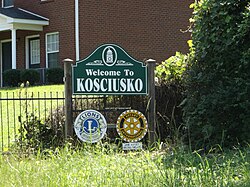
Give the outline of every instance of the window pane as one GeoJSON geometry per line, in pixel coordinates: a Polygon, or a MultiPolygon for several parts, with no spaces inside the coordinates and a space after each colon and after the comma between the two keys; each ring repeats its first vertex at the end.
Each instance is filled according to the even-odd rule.
{"type": "Polygon", "coordinates": [[[14,0],[4,0],[3,3],[3,7],[13,6],[14,2],[14,0]]]}
{"type": "Polygon", "coordinates": [[[52,53],[48,54],[48,64],[49,68],[59,67],[59,53],[58,52],[56,53],[52,53]]]}
{"type": "Polygon", "coordinates": [[[59,34],[57,33],[55,34],[53,34],[47,35],[47,52],[58,52],[59,50],[59,34]]]}
{"type": "Polygon", "coordinates": [[[59,63],[59,35],[58,33],[54,33],[52,34],[48,34],[47,37],[47,60],[48,68],[58,67],[60,66],[59,63]]]}
{"type": "Polygon", "coordinates": [[[30,41],[30,64],[39,64],[40,62],[40,40],[38,39],[33,40],[35,39],[31,40],[30,41]]]}

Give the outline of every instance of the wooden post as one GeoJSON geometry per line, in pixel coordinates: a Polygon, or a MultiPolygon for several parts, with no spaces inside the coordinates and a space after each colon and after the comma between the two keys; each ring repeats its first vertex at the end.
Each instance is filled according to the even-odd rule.
{"type": "Polygon", "coordinates": [[[65,95],[65,139],[73,137],[73,128],[72,111],[72,74],[71,65],[73,62],[73,60],[69,59],[65,59],[63,60],[64,66],[64,77],[65,95]]]}
{"type": "Polygon", "coordinates": [[[146,62],[146,63],[148,67],[148,87],[149,91],[148,104],[148,122],[149,126],[148,131],[148,142],[150,147],[152,147],[156,141],[156,113],[155,94],[155,71],[156,61],[152,59],[148,59],[146,62]]]}

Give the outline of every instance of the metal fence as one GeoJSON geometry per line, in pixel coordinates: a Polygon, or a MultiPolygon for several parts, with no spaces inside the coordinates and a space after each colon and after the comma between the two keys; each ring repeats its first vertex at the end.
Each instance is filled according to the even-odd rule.
{"type": "MultiPolygon", "coordinates": [[[[0,152],[9,150],[15,143],[22,132],[25,124],[30,126],[29,129],[36,130],[32,127],[33,123],[27,123],[27,121],[31,121],[31,117],[46,124],[49,121],[54,123],[64,123],[65,117],[64,111],[65,103],[64,92],[31,92],[21,91],[19,92],[0,92],[0,152]]],[[[73,116],[73,121],[80,112],[89,109],[97,110],[105,116],[108,124],[108,136],[114,139],[117,135],[115,128],[116,121],[119,115],[124,111],[128,109],[135,109],[145,113],[147,103],[145,96],[72,96],[73,116]]]]}
{"type": "Polygon", "coordinates": [[[23,122],[29,120],[30,116],[36,117],[37,120],[45,122],[48,118],[53,118],[53,115],[55,115],[55,112],[59,112],[58,108],[64,108],[64,93],[54,92],[56,93],[38,92],[37,93],[31,92],[25,92],[19,91],[21,92],[8,92],[0,93],[0,151],[6,151],[14,144],[21,132],[23,122]]]}
{"type": "Polygon", "coordinates": [[[103,95],[99,96],[81,96],[77,95],[79,96],[74,96],[72,99],[73,103],[72,104],[73,108],[72,113],[73,111],[73,121],[74,121],[79,113],[85,110],[90,109],[96,110],[103,114],[107,122],[107,137],[109,141],[115,141],[119,136],[116,130],[116,126],[117,120],[120,114],[126,110],[135,109],[133,110],[138,110],[145,114],[146,113],[147,97],[143,96],[107,96],[103,95]]]}

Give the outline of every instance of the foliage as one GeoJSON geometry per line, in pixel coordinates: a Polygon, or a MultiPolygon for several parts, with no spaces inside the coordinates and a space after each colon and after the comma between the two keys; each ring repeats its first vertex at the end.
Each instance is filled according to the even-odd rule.
{"type": "Polygon", "coordinates": [[[19,86],[17,85],[21,82],[20,77],[20,70],[16,69],[12,69],[8,70],[7,69],[4,73],[3,71],[3,81],[5,85],[6,87],[6,85],[9,86],[14,87],[19,86]]]}
{"type": "Polygon", "coordinates": [[[31,113],[30,114],[26,114],[26,117],[24,121],[20,120],[21,124],[21,125],[19,129],[19,134],[16,141],[17,143],[18,148],[20,148],[23,153],[37,153],[38,150],[52,149],[56,149],[55,148],[63,145],[64,137],[63,131],[63,127],[65,119],[64,118],[63,113],[60,109],[56,109],[58,110],[53,111],[50,115],[46,120],[45,122],[41,121],[35,114],[31,113]]]}
{"type": "Polygon", "coordinates": [[[29,85],[34,85],[35,83],[39,83],[40,79],[40,75],[39,72],[33,69],[24,69],[26,70],[22,70],[20,76],[21,81],[25,83],[28,82],[31,84],[29,85]]]}
{"type": "Polygon", "coordinates": [[[187,92],[186,98],[183,103],[184,109],[184,114],[187,127],[189,127],[189,140],[195,148],[217,144],[228,146],[250,140],[250,109],[250,41],[250,4],[248,1],[230,0],[202,0],[197,2],[192,5],[194,9],[192,20],[190,19],[193,25],[193,30],[192,34],[193,44],[191,50],[193,54],[189,61],[189,66],[186,79],[187,92]]]}
{"type": "Polygon", "coordinates": [[[47,81],[48,83],[53,84],[59,84],[63,83],[64,70],[61,68],[49,68],[51,69],[47,69],[46,73],[47,81]]]}
{"type": "Polygon", "coordinates": [[[156,87],[156,95],[157,127],[157,132],[159,136],[159,140],[162,141],[170,140],[174,143],[178,143],[178,142],[185,132],[184,126],[182,124],[183,120],[182,119],[182,111],[180,106],[179,108],[179,106],[183,99],[183,86],[180,84],[172,84],[162,83],[161,85],[157,86],[156,87]]]}
{"type": "Polygon", "coordinates": [[[180,53],[181,52],[176,52],[175,56],[173,56],[169,58],[156,67],[156,77],[162,81],[167,82],[179,82],[181,81],[183,77],[183,73],[184,73],[186,69],[187,61],[188,57],[187,56],[180,53]]]}
{"type": "Polygon", "coordinates": [[[169,58],[156,67],[157,86],[156,89],[156,99],[157,121],[159,138],[163,141],[167,139],[175,142],[179,141],[184,132],[185,132],[182,123],[182,111],[179,106],[183,98],[183,91],[184,93],[183,84],[183,75],[186,69],[188,59],[190,55],[186,55],[179,53],[181,52],[176,52],[175,56],[169,58]]]}
{"type": "MultiPolygon", "coordinates": [[[[18,118],[20,125],[18,129],[18,133],[15,138],[15,144],[12,145],[16,150],[20,150],[22,154],[23,152],[28,154],[32,153],[36,153],[40,150],[50,149],[54,149],[60,146],[64,145],[64,131],[63,129],[65,121],[64,111],[64,107],[59,107],[59,100],[56,101],[56,106],[51,100],[49,108],[46,105],[45,101],[42,105],[40,101],[34,102],[33,98],[41,99],[38,94],[34,94],[34,92],[30,92],[29,93],[28,89],[32,89],[34,91],[34,89],[28,87],[27,83],[25,88],[23,83],[19,89],[18,96],[20,98],[25,98],[24,102],[18,102],[20,105],[20,110],[24,111],[19,113],[18,118]],[[38,104],[38,108],[34,107],[38,104]]],[[[54,98],[58,98],[58,92],[54,93],[54,97],[52,92],[50,92],[50,98],[54,98]]],[[[48,99],[45,95],[44,99],[48,99]]],[[[43,86],[45,91],[46,86],[43,86]]],[[[43,93],[46,95],[46,92],[43,93]]],[[[15,108],[12,109],[15,110],[15,108]]]]}

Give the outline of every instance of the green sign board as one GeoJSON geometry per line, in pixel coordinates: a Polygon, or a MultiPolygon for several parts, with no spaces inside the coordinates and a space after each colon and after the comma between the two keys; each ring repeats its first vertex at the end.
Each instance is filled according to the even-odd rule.
{"type": "Polygon", "coordinates": [[[72,68],[73,94],[106,95],[145,95],[148,93],[147,78],[147,66],[145,66],[143,62],[139,62],[131,57],[120,47],[114,44],[104,44],[96,49],[91,55],[84,59],[77,62],[72,68]]]}

